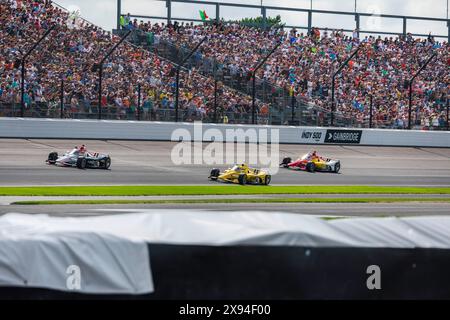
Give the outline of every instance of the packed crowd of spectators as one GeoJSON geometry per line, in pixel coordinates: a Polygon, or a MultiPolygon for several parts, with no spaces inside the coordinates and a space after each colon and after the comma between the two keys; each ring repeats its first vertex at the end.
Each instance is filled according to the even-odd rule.
{"type": "MultiPolygon", "coordinates": [[[[411,36],[394,38],[385,38],[369,36],[360,39],[357,30],[350,37],[341,31],[312,29],[307,35],[294,29],[285,31],[281,28],[258,29],[237,24],[209,23],[198,25],[191,23],[177,23],[169,25],[132,20],[123,16],[123,26],[128,29],[139,29],[151,36],[152,42],[169,41],[180,47],[191,48],[206,36],[207,40],[200,48],[201,58],[214,58],[221,70],[247,80],[255,65],[280,41],[280,46],[257,73],[258,81],[265,81],[294,95],[298,100],[328,111],[331,105],[331,76],[341,63],[359,46],[361,50],[336,79],[336,115],[353,119],[360,124],[367,123],[369,116],[369,102],[371,96],[374,108],[373,117],[375,126],[405,128],[408,122],[408,80],[434,52],[437,56],[415,81],[413,87],[413,113],[414,123],[423,127],[444,127],[447,121],[445,113],[450,83],[450,63],[449,44],[437,42],[431,36],[426,39],[415,39],[411,36]]],[[[24,99],[27,110],[45,110],[46,115],[59,111],[61,84],[64,80],[64,116],[69,117],[96,115],[98,108],[98,75],[94,67],[119,38],[54,5],[50,0],[2,0],[0,4],[0,104],[20,105],[20,58],[53,24],[57,27],[26,60],[25,94],[24,99]]],[[[101,106],[104,114],[117,119],[134,119],[138,112],[138,84],[141,84],[141,115],[143,119],[160,120],[173,120],[175,104],[175,67],[173,63],[143,49],[124,42],[104,65],[101,106]]],[[[214,95],[214,79],[203,76],[194,68],[181,71],[179,103],[182,120],[211,120],[216,114],[214,110],[215,100],[219,108],[218,116],[224,121],[249,121],[251,109],[251,98],[218,82],[218,95],[214,95]]],[[[268,103],[257,102],[257,111],[261,118],[267,118],[271,109],[268,103]]]]}
{"type": "Polygon", "coordinates": [[[359,45],[361,50],[336,79],[336,115],[355,119],[359,123],[367,123],[369,118],[369,100],[373,96],[373,122],[377,126],[404,128],[408,125],[409,80],[434,52],[438,55],[413,83],[413,125],[424,127],[446,127],[446,108],[450,82],[450,61],[449,44],[438,42],[431,36],[425,39],[414,39],[411,35],[386,38],[367,36],[360,38],[356,29],[350,37],[341,30],[320,30],[315,27],[307,35],[294,29],[287,31],[274,28],[264,30],[237,24],[211,23],[196,25],[192,23],[177,23],[169,25],[134,20],[128,20],[127,28],[138,29],[152,34],[156,41],[167,40],[179,46],[194,47],[204,36],[208,39],[200,48],[203,57],[216,59],[220,67],[236,75],[245,75],[252,72],[252,68],[281,40],[281,45],[257,73],[257,77],[285,90],[293,92],[298,99],[329,110],[331,106],[331,76],[359,45]]]}
{"type": "MultiPolygon", "coordinates": [[[[24,97],[26,111],[43,110],[46,116],[59,112],[61,85],[64,89],[64,117],[96,117],[98,108],[98,74],[95,70],[95,66],[119,38],[56,6],[50,0],[8,0],[0,2],[0,103],[3,107],[0,113],[4,111],[4,105],[20,105],[21,99],[20,85],[21,81],[20,59],[31,47],[53,24],[57,26],[42,43],[26,60],[25,92],[24,97]]],[[[116,119],[135,119],[139,111],[141,119],[154,120],[174,120],[175,96],[175,70],[173,64],[147,51],[124,42],[104,64],[101,106],[104,116],[116,119]],[[137,111],[138,99],[138,83],[141,88],[141,110],[137,111]]],[[[210,119],[214,118],[214,80],[202,76],[194,70],[182,70],[180,74],[179,114],[181,119],[187,121],[210,119]]],[[[219,115],[223,115],[233,121],[235,115],[246,119],[251,107],[251,98],[219,83],[220,96],[218,97],[219,115]]]]}

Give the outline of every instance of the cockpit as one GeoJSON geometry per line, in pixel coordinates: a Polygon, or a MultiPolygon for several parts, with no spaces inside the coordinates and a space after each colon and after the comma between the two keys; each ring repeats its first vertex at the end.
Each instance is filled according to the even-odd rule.
{"type": "Polygon", "coordinates": [[[301,160],[311,160],[312,158],[313,153],[312,152],[308,152],[310,153],[304,154],[301,158],[301,160]]]}

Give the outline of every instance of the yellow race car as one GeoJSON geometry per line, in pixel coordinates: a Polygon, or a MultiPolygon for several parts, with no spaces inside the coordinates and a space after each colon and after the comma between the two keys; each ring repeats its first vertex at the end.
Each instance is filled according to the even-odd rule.
{"type": "Polygon", "coordinates": [[[225,182],[238,183],[242,185],[248,184],[265,185],[269,185],[271,181],[271,175],[265,171],[248,167],[245,163],[240,165],[236,165],[229,169],[228,169],[221,173],[219,169],[212,169],[210,174],[209,179],[213,181],[220,181],[225,182]]]}

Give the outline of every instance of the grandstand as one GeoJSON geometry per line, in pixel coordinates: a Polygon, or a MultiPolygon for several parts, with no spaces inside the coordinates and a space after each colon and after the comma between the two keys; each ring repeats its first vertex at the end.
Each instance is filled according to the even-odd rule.
{"type": "Polygon", "coordinates": [[[0,82],[0,112],[2,116],[29,116],[34,117],[97,118],[101,101],[102,118],[127,120],[190,121],[241,123],[304,125],[389,128],[404,129],[409,127],[409,112],[413,129],[448,129],[448,95],[450,80],[450,63],[449,44],[430,35],[422,40],[408,33],[394,37],[384,38],[354,32],[351,36],[344,34],[344,30],[310,28],[304,32],[300,29],[277,26],[247,26],[216,19],[199,24],[178,22],[168,16],[168,24],[149,21],[139,23],[130,16],[122,16],[120,30],[115,30],[115,35],[70,14],[50,1],[5,1],[1,3],[0,82]],[[125,33],[125,29],[133,30],[132,34],[105,63],[100,98],[96,65],[106,53],[125,33]],[[53,24],[57,26],[26,60],[24,90],[22,99],[20,60],[23,55],[53,24]],[[358,48],[359,50],[337,76],[335,82],[335,100],[332,104],[332,75],[358,48]],[[206,39],[181,69],[179,82],[176,78],[176,69],[180,63],[202,39],[206,39]],[[409,80],[426,62],[430,63],[415,80],[409,90],[409,80]],[[256,72],[254,89],[252,84],[254,68],[264,59],[268,59],[256,72]],[[257,98],[253,107],[252,94],[257,98]]]}

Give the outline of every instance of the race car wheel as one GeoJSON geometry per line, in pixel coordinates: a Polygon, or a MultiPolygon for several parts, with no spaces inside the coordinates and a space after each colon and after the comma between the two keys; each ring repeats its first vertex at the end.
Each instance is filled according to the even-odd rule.
{"type": "Polygon", "coordinates": [[[291,161],[293,160],[289,157],[287,157],[283,159],[281,164],[279,165],[286,168],[287,168],[289,163],[293,162],[291,161]]]}
{"type": "Polygon", "coordinates": [[[334,171],[336,173],[338,173],[340,170],[340,162],[338,162],[335,164],[334,171]]]}
{"type": "Polygon", "coordinates": [[[306,169],[309,172],[314,172],[315,170],[315,164],[313,162],[309,162],[308,164],[307,162],[306,169]]]}
{"type": "Polygon", "coordinates": [[[238,178],[238,180],[239,184],[244,185],[247,183],[247,178],[246,174],[240,174],[238,178]]]}
{"type": "Polygon", "coordinates": [[[109,168],[111,164],[111,159],[112,158],[108,157],[105,159],[104,166],[103,168],[106,170],[109,169],[109,168]]]}
{"type": "Polygon", "coordinates": [[[264,178],[264,183],[265,185],[269,185],[271,181],[271,175],[266,175],[265,180],[264,178]]]}
{"type": "Polygon", "coordinates": [[[50,152],[48,156],[48,160],[47,160],[49,164],[55,164],[58,157],[58,153],[56,152],[50,152]]]}
{"type": "Polygon", "coordinates": [[[86,167],[86,158],[78,158],[77,161],[77,168],[81,169],[85,169],[86,167]]]}
{"type": "Polygon", "coordinates": [[[212,168],[210,175],[210,179],[215,181],[216,180],[217,180],[220,174],[220,170],[215,168],[213,170],[212,168]]]}

